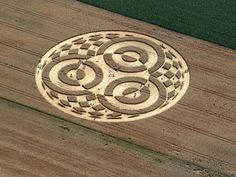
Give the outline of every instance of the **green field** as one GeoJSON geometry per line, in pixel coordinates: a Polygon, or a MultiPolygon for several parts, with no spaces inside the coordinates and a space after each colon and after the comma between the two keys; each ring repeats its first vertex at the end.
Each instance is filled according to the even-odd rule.
{"type": "Polygon", "coordinates": [[[80,0],[80,1],[114,12],[130,17],[152,23],[168,29],[212,42],[231,48],[236,49],[236,0],[164,0],[96,0],[80,0]]]}

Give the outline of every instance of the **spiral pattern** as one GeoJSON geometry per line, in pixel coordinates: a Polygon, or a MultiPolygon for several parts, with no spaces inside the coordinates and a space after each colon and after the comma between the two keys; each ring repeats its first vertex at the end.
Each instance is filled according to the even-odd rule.
{"type": "Polygon", "coordinates": [[[187,89],[189,84],[189,73],[187,65],[180,54],[168,45],[158,40],[138,33],[119,31],[104,31],[81,35],[67,40],[57,45],[48,51],[39,62],[36,71],[36,82],[40,92],[50,103],[65,112],[81,118],[92,120],[114,122],[136,120],[153,116],[167,109],[175,104],[183,96],[187,89]]]}

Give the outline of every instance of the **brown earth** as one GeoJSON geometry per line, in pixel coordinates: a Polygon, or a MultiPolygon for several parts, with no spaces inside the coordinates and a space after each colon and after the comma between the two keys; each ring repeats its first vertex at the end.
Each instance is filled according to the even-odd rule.
{"type": "Polygon", "coordinates": [[[180,34],[152,25],[89,6],[74,0],[26,0],[20,1],[14,0],[0,1],[0,97],[0,121],[0,177],[24,176],[112,176],[161,176],[165,177],[176,176],[236,176],[236,51],[180,34]],[[174,107],[154,117],[137,121],[125,123],[99,123],[88,121],[67,115],[53,107],[41,96],[35,85],[35,69],[40,59],[47,50],[59,42],[76,35],[98,30],[127,30],[145,34],[159,39],[169,44],[182,54],[188,65],[191,75],[189,88],[186,94],[174,107]]]}

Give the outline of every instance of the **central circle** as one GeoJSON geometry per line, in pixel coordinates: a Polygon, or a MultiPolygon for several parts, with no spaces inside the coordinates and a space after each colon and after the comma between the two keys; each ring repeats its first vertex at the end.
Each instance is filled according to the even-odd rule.
{"type": "Polygon", "coordinates": [[[124,52],[122,56],[122,59],[128,62],[133,62],[137,61],[140,57],[140,55],[138,53],[134,52],[124,52]]]}
{"type": "Polygon", "coordinates": [[[189,82],[189,73],[187,65],[181,55],[171,47],[160,41],[142,34],[130,32],[118,31],[104,31],[80,35],[67,40],[50,49],[42,58],[36,70],[36,84],[41,94],[54,106],[67,113],[80,118],[91,120],[107,122],[116,122],[137,120],[153,116],[164,111],[172,106],[180,100],[188,88],[189,82]]]}
{"type": "Polygon", "coordinates": [[[76,76],[76,70],[72,70],[67,73],[67,77],[71,77],[69,78],[76,80],[77,79],[76,76]]]}
{"type": "Polygon", "coordinates": [[[85,74],[84,70],[80,69],[78,69],[76,73],[78,81],[79,80],[80,80],[84,78],[86,74],[85,74]]]}

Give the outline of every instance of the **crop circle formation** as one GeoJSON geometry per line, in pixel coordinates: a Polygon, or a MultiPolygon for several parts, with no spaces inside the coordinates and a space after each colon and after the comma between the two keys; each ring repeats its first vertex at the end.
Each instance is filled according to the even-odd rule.
{"type": "Polygon", "coordinates": [[[80,118],[91,120],[109,122],[129,121],[151,117],[169,108],[179,101],[187,90],[189,83],[189,72],[186,63],[180,54],[167,44],[154,38],[139,33],[120,31],[101,31],[80,35],[62,42],[52,48],[43,56],[38,65],[36,71],[36,83],[39,90],[45,99],[60,110],[80,118]]]}

